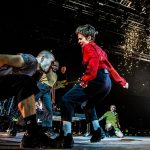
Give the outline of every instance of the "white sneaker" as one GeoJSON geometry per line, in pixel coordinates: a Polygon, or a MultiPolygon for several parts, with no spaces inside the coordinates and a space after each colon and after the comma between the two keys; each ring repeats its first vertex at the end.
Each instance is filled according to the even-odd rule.
{"type": "Polygon", "coordinates": [[[115,131],[116,136],[120,138],[123,138],[124,135],[123,134],[121,131],[115,131]]]}

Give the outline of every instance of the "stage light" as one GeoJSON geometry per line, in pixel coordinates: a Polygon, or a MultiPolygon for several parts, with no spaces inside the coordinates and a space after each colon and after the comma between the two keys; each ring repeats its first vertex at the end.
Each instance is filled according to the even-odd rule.
{"type": "MultiPolygon", "coordinates": [[[[150,56],[147,54],[150,54],[150,50],[149,52],[150,46],[150,37],[145,35],[144,33],[144,29],[141,31],[137,24],[134,24],[129,22],[129,23],[125,30],[124,40],[120,42],[119,49],[120,47],[123,51],[122,56],[123,54],[124,64],[123,62],[126,72],[129,74],[133,73],[135,68],[137,68],[139,67],[139,63],[141,60],[150,62],[150,56]]],[[[121,63],[118,67],[119,69],[119,70],[123,72],[123,68],[121,63]]]]}

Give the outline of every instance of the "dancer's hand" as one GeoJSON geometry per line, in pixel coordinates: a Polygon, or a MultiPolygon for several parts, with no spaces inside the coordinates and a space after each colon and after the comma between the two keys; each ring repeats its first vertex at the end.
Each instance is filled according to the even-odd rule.
{"type": "Polygon", "coordinates": [[[81,87],[82,85],[82,88],[86,88],[88,86],[87,82],[81,81],[80,84],[81,87]]]}
{"type": "Polygon", "coordinates": [[[122,87],[128,89],[129,88],[129,84],[128,81],[125,85],[125,86],[122,87]]]}

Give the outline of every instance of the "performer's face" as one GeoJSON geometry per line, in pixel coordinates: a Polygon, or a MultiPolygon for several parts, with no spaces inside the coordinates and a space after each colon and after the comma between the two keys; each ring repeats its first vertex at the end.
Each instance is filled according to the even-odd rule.
{"type": "Polygon", "coordinates": [[[55,73],[59,68],[59,63],[56,61],[55,60],[52,64],[52,69],[55,73]]]}
{"type": "Polygon", "coordinates": [[[61,67],[61,73],[63,73],[63,75],[66,71],[66,66],[62,66],[64,67],[61,67]]]}
{"type": "Polygon", "coordinates": [[[110,105],[110,110],[114,112],[116,111],[116,106],[112,105],[111,107],[110,105]]]}
{"type": "Polygon", "coordinates": [[[78,42],[82,48],[85,44],[89,43],[89,42],[91,38],[87,37],[86,38],[83,34],[79,33],[77,34],[78,40],[78,42]]]}

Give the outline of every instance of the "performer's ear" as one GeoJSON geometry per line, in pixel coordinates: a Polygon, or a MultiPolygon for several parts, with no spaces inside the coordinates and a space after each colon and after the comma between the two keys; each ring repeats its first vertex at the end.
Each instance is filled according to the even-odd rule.
{"type": "Polygon", "coordinates": [[[88,36],[87,39],[89,41],[91,41],[92,37],[91,39],[91,36],[88,36]]]}
{"type": "Polygon", "coordinates": [[[41,61],[42,63],[44,60],[44,56],[42,56],[41,61]]]}

